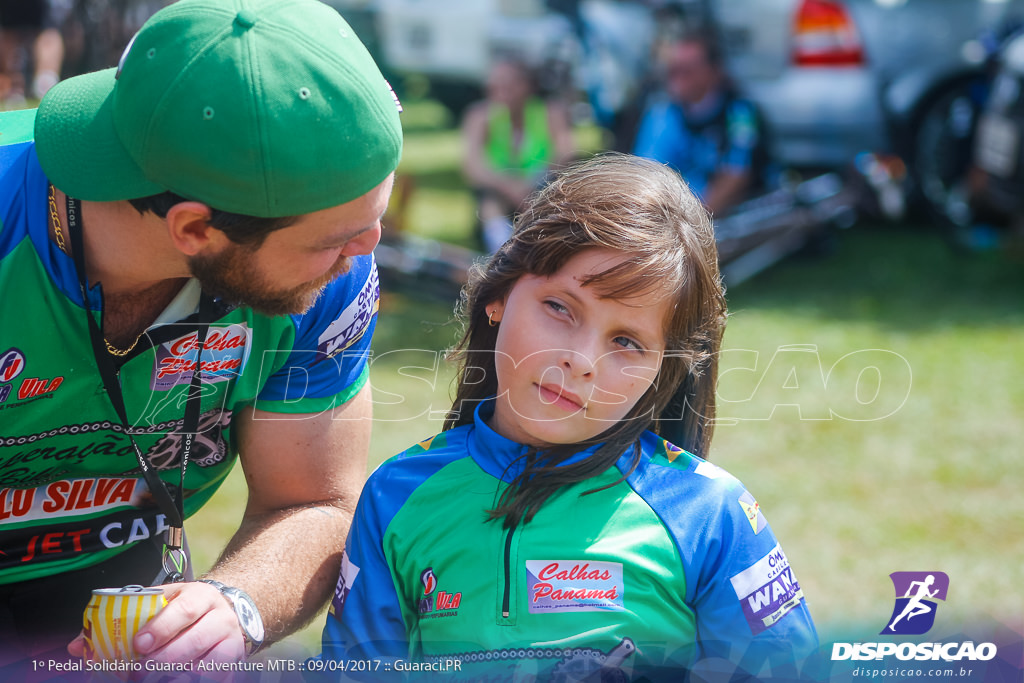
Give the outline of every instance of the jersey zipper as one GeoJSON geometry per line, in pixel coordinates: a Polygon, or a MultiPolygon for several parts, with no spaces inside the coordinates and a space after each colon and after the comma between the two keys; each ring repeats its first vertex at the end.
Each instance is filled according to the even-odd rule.
{"type": "Polygon", "coordinates": [[[511,549],[515,526],[508,529],[505,541],[504,554],[504,588],[502,606],[502,616],[507,619],[510,615],[511,573],[511,549]]]}

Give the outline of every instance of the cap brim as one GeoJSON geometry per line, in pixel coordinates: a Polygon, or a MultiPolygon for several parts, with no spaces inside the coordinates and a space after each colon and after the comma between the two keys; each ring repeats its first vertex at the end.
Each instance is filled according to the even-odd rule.
{"type": "Polygon", "coordinates": [[[35,125],[36,150],[42,169],[53,184],[69,195],[88,201],[117,201],[147,196],[163,192],[164,188],[149,181],[121,144],[114,125],[111,105],[116,69],[112,68],[64,80],[50,90],[39,105],[35,125]]]}

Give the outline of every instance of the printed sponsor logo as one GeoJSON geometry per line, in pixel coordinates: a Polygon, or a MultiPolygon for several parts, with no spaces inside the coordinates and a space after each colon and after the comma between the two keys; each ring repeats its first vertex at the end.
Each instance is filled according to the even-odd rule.
{"type": "MultiPolygon", "coordinates": [[[[0,404],[3,408],[18,407],[25,403],[13,403],[9,405],[4,405],[14,391],[13,381],[22,374],[26,366],[26,359],[24,355],[19,349],[13,347],[0,354],[0,404]]],[[[63,376],[51,378],[25,377],[18,386],[17,395],[17,401],[28,403],[31,399],[46,398],[60,387],[64,380],[63,376]]]]}
{"type": "Polygon", "coordinates": [[[10,382],[18,376],[25,368],[25,357],[19,349],[13,347],[0,354],[0,383],[6,383],[10,382]]]}
{"type": "Polygon", "coordinates": [[[87,478],[58,481],[35,488],[0,488],[0,522],[6,521],[10,523],[75,516],[131,506],[137,507],[149,492],[143,480],[131,478],[87,478]]]}
{"type": "Polygon", "coordinates": [[[439,584],[438,579],[432,568],[427,568],[419,575],[424,588],[423,596],[419,598],[417,607],[422,618],[446,617],[455,616],[462,600],[462,592],[450,592],[437,589],[439,584]]]}
{"type": "Polygon", "coordinates": [[[361,338],[367,329],[373,316],[378,311],[380,291],[377,269],[374,265],[362,289],[354,301],[345,308],[336,320],[331,323],[318,339],[318,350],[329,358],[343,351],[361,338]]]}
{"type": "Polygon", "coordinates": [[[730,579],[733,588],[740,601],[743,612],[754,635],[761,633],[775,624],[786,614],[799,605],[803,597],[802,591],[791,569],[788,561],[780,545],[776,545],[770,552],[754,564],[730,579]]]}
{"type": "Polygon", "coordinates": [[[767,525],[766,518],[760,510],[759,505],[752,495],[748,492],[744,492],[739,499],[739,503],[744,511],[747,518],[750,523],[755,535],[761,532],[767,525]]]}
{"type": "MultiPolygon", "coordinates": [[[[245,323],[236,323],[225,327],[211,328],[202,347],[202,356],[199,362],[200,380],[208,384],[227,381],[240,375],[247,361],[251,347],[251,331],[245,323]]],[[[161,344],[156,350],[151,386],[153,390],[166,391],[180,384],[189,384],[195,371],[200,349],[197,332],[191,332],[175,340],[161,344]]]]}
{"type": "Polygon", "coordinates": [[[920,635],[927,633],[933,627],[937,606],[936,600],[945,601],[949,585],[949,578],[944,572],[932,572],[894,572],[890,575],[896,594],[894,609],[887,625],[880,634],[920,635]]]}
{"type": "Polygon", "coordinates": [[[330,609],[331,613],[336,616],[341,614],[346,600],[360,571],[359,567],[351,562],[347,550],[343,552],[339,577],[334,596],[330,609]]]}
{"type": "Polygon", "coordinates": [[[619,611],[624,609],[623,602],[624,588],[622,564],[614,562],[532,560],[526,562],[529,613],[608,611],[619,611]]]}
{"type": "Polygon", "coordinates": [[[421,572],[420,580],[424,587],[423,596],[419,599],[418,610],[421,615],[433,611],[433,597],[431,595],[436,588],[437,584],[436,578],[431,567],[421,572]]]}
{"type": "Polygon", "coordinates": [[[65,523],[60,525],[48,524],[45,532],[32,527],[0,532],[0,569],[61,559],[71,555],[116,548],[157,536],[168,528],[166,517],[154,510],[142,512],[133,509],[113,513],[97,519],[65,523]]]}
{"type": "Polygon", "coordinates": [[[128,544],[158,536],[168,529],[165,515],[156,513],[155,517],[141,516],[122,521],[115,521],[105,525],[100,529],[99,540],[105,548],[115,548],[128,544]]]}
{"type": "Polygon", "coordinates": [[[64,380],[64,376],[59,376],[51,379],[29,378],[25,378],[22,382],[18,392],[18,396],[19,400],[24,400],[52,393],[60,387],[64,380]]]}
{"type": "MultiPolygon", "coordinates": [[[[937,607],[935,600],[946,601],[950,580],[945,573],[937,571],[913,572],[903,571],[890,573],[896,596],[892,614],[880,635],[921,635],[933,628],[937,607]]],[[[987,661],[995,658],[998,652],[997,646],[990,642],[976,644],[972,641],[957,642],[930,642],[908,643],[882,642],[834,642],[831,657],[832,661],[851,660],[881,660],[893,656],[902,661],[987,661]]]]}

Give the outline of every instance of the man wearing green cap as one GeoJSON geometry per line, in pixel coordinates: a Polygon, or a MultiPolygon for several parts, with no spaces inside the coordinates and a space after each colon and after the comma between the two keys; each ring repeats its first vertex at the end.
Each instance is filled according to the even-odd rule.
{"type": "Polygon", "coordinates": [[[78,635],[91,590],[190,578],[181,522],[206,503],[239,458],[250,490],[241,526],[207,577],[166,584],[167,605],[133,640],[137,654],[158,660],[237,659],[301,626],[324,604],[337,575],[343,541],[365,472],[371,413],[366,363],[380,294],[373,257],[402,144],[397,100],[365,49],[336,11],[315,0],[181,0],[152,16],[126,49],[117,67],[65,80],[50,91],[37,110],[0,115],[0,541],[0,670],[31,658],[94,655],[94,633],[78,635]]]}

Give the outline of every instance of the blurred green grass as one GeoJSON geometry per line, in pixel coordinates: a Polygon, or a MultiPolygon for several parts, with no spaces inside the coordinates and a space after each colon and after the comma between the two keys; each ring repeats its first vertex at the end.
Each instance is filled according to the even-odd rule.
{"type": "MultiPolygon", "coordinates": [[[[951,590],[936,627],[993,617],[1024,632],[1020,566],[1024,563],[1024,505],[1020,459],[1024,425],[1024,270],[998,256],[964,255],[952,251],[931,228],[920,226],[861,226],[839,234],[835,250],[823,256],[793,258],[727,292],[731,312],[721,364],[719,419],[711,459],[742,479],[756,497],[793,565],[824,640],[858,623],[881,629],[892,608],[891,572],[937,570],[950,575],[951,590]]],[[[450,404],[452,372],[438,353],[452,344],[460,329],[452,317],[452,303],[422,298],[414,292],[390,291],[385,279],[371,377],[377,403],[370,457],[372,466],[440,429],[441,417],[450,404]]],[[[437,108],[412,106],[401,172],[413,176],[416,186],[409,208],[409,229],[421,235],[471,245],[472,202],[458,175],[459,139],[437,108]]],[[[205,571],[237,525],[245,499],[244,481],[237,469],[208,506],[188,524],[196,569],[205,571]]],[[[322,618],[269,651],[268,657],[305,655],[318,651],[322,618]]],[[[585,144],[594,149],[599,138],[590,130],[585,144]]]]}

